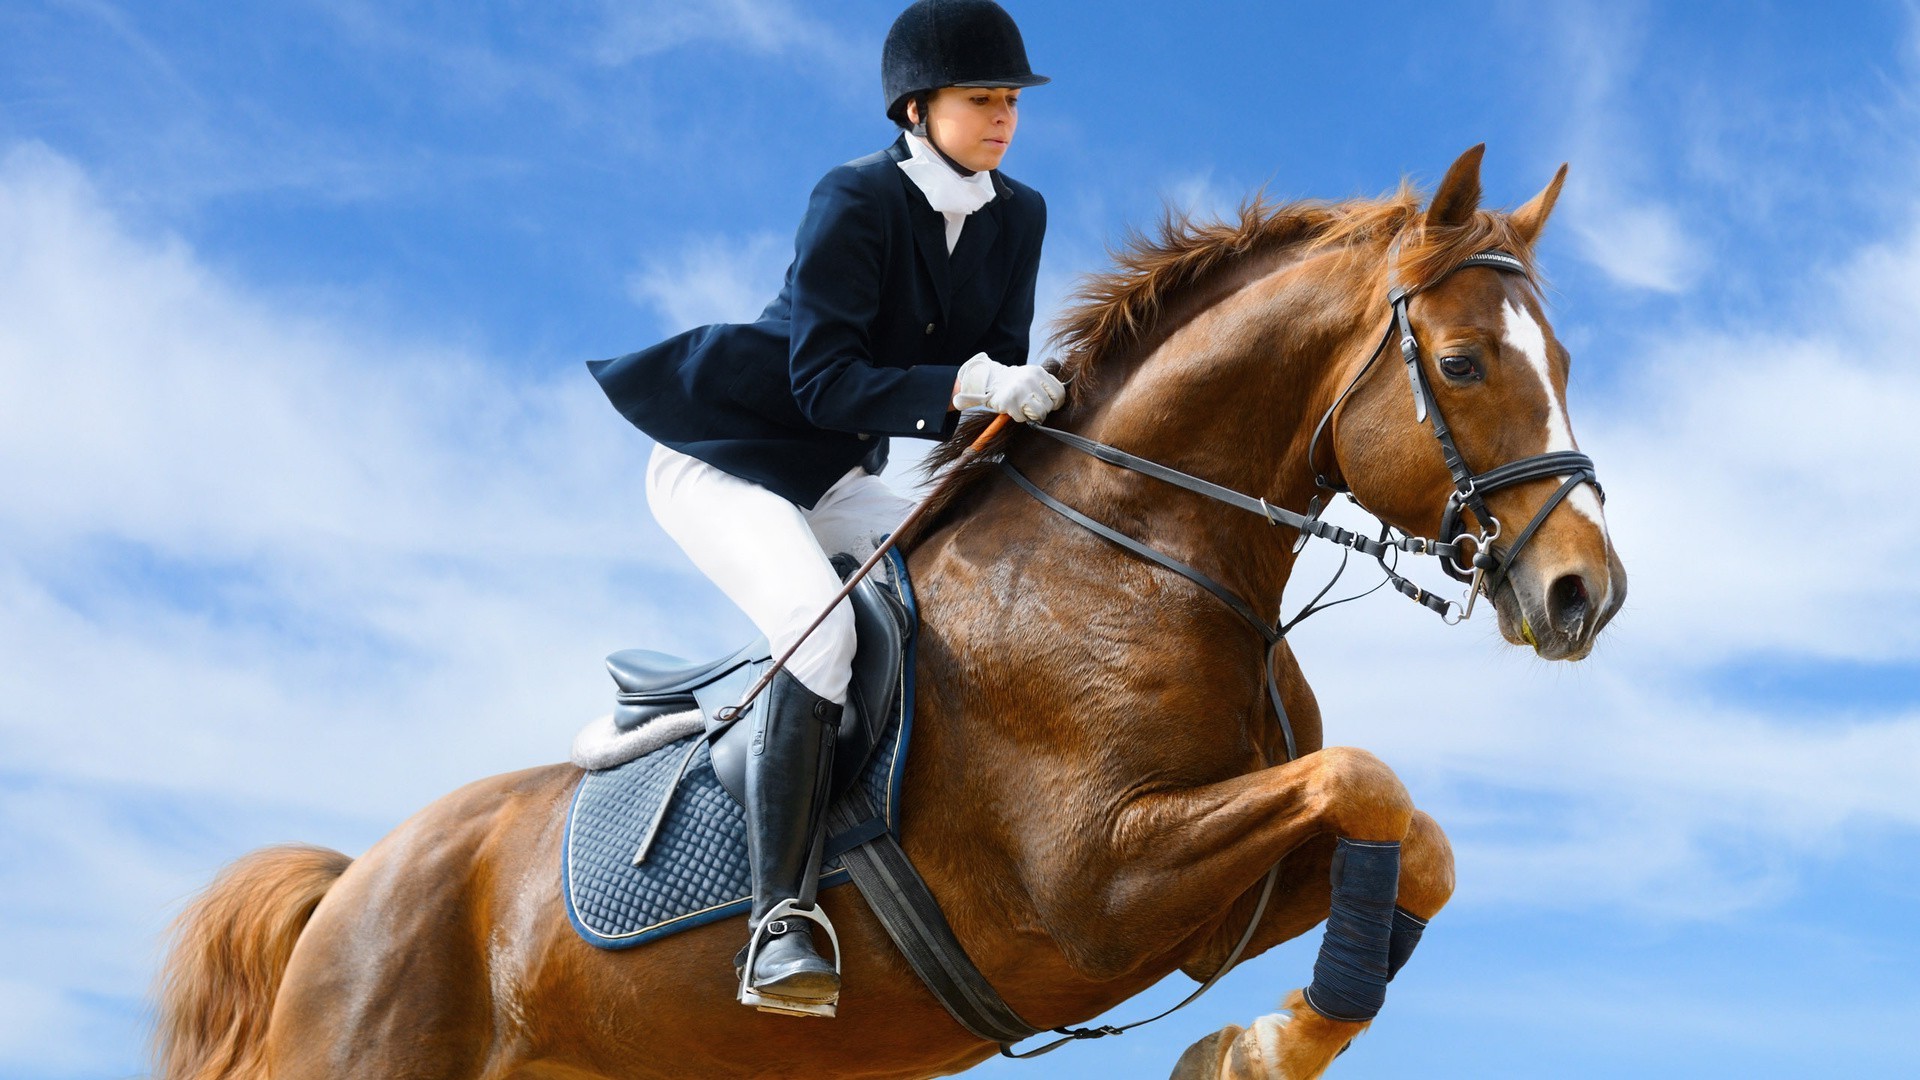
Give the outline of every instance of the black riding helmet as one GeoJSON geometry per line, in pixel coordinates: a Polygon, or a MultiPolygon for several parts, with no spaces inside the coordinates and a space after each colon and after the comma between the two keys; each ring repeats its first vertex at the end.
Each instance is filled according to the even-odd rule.
{"type": "Polygon", "coordinates": [[[919,0],[900,14],[890,29],[883,48],[882,77],[887,116],[902,128],[908,127],[906,104],[917,96],[949,86],[1028,88],[1050,82],[1050,78],[1032,73],[1018,26],[994,0],[919,0]]]}

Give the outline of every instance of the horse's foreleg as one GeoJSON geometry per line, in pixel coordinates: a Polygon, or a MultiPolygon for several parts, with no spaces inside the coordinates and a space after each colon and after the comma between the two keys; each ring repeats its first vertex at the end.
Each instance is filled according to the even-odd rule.
{"type": "MultiPolygon", "coordinates": [[[[1171,1080],[1268,1080],[1318,1077],[1370,1022],[1336,1021],[1311,1007],[1302,988],[1284,995],[1281,1012],[1260,1017],[1249,1026],[1230,1025],[1194,1043],[1180,1058],[1171,1080]]],[[[1402,842],[1396,905],[1387,958],[1389,980],[1408,959],[1426,922],[1439,912],[1451,895],[1454,882],[1452,849],[1439,825],[1424,812],[1414,811],[1402,842]]],[[[1253,953],[1305,932],[1327,915],[1330,901],[1330,845],[1320,844],[1296,851],[1286,862],[1276,896],[1249,946],[1253,953]],[[1318,888],[1287,889],[1288,884],[1314,882],[1318,888]]],[[[1205,955],[1187,966],[1188,973],[1201,978],[1218,968],[1243,931],[1242,920],[1250,916],[1250,903],[1243,903],[1223,924],[1205,955]]]]}
{"type": "Polygon", "coordinates": [[[1084,927],[1089,942],[1110,938],[1117,918],[1143,936],[1174,927],[1212,926],[1221,922],[1221,897],[1241,897],[1256,887],[1269,869],[1282,864],[1283,881],[1268,917],[1295,923],[1294,934],[1326,916],[1329,863],[1335,838],[1362,844],[1394,845],[1408,838],[1417,813],[1405,788],[1391,770],[1374,755],[1354,748],[1331,747],[1290,762],[1198,788],[1160,792],[1135,798],[1110,826],[1113,838],[1105,883],[1104,912],[1089,912],[1083,901],[1059,914],[1069,927],[1084,927]]]}
{"type": "Polygon", "coordinates": [[[1265,872],[1279,864],[1282,878],[1248,955],[1329,921],[1313,985],[1289,998],[1297,1016],[1283,1027],[1269,1021],[1216,1041],[1216,1069],[1229,1066],[1237,1053],[1246,1065],[1277,1053],[1301,1060],[1250,1074],[1217,1071],[1213,1075],[1315,1076],[1373,1018],[1383,1000],[1386,981],[1407,955],[1425,921],[1443,906],[1452,888],[1451,854],[1437,825],[1416,810],[1398,777],[1372,754],[1348,748],[1329,748],[1301,759],[1206,787],[1142,797],[1116,823],[1116,851],[1101,919],[1088,932],[1112,934],[1115,919],[1140,927],[1210,926],[1213,933],[1189,946],[1186,970],[1200,976],[1217,968],[1240,935],[1265,872]],[[1242,898],[1223,920],[1221,896],[1242,898]]]}

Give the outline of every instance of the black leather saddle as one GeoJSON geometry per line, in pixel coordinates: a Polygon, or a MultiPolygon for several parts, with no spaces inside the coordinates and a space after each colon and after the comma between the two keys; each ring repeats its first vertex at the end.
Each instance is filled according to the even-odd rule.
{"type": "MultiPolygon", "coordinates": [[[[623,650],[607,657],[607,667],[617,686],[615,726],[624,732],[660,716],[698,710],[705,721],[712,766],[723,787],[738,801],[742,799],[745,755],[762,697],[737,721],[725,726],[716,721],[719,711],[738,702],[771,662],[771,650],[764,636],[725,657],[697,663],[650,650],[623,650]]],[[[837,795],[858,776],[892,715],[898,710],[904,681],[904,660],[914,627],[900,584],[904,567],[893,562],[894,582],[879,582],[870,574],[851,593],[858,641],[847,705],[840,722],[832,778],[832,792],[837,795]]],[[[836,556],[832,563],[844,580],[858,565],[850,556],[836,556]]]]}

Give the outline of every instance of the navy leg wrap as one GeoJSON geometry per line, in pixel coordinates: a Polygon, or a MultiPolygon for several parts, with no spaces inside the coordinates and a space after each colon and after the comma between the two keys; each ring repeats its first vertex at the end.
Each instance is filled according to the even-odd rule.
{"type": "Polygon", "coordinates": [[[1374,1019],[1384,1002],[1386,985],[1391,977],[1389,964],[1399,872],[1399,842],[1352,841],[1341,837],[1338,842],[1331,869],[1332,901],[1322,945],[1314,969],[1314,980],[1304,991],[1309,1004],[1320,1014],[1334,1020],[1357,1022],[1374,1019]]]}
{"type": "Polygon", "coordinates": [[[1426,921],[1397,906],[1393,910],[1391,935],[1388,958],[1388,979],[1392,979],[1406,962],[1418,944],[1427,925],[1426,921]]]}

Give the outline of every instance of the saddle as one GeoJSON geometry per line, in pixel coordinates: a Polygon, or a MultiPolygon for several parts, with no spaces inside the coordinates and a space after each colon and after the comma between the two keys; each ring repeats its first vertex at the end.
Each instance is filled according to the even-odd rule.
{"type": "MultiPolygon", "coordinates": [[[[764,636],[721,658],[696,663],[659,652],[635,649],[612,653],[605,662],[617,688],[614,726],[622,733],[668,715],[698,711],[704,721],[712,768],[724,789],[737,801],[742,801],[745,760],[755,713],[765,699],[758,699],[732,723],[718,721],[720,711],[739,702],[773,659],[764,636]]],[[[836,795],[850,785],[866,764],[896,707],[906,681],[904,667],[913,618],[893,590],[870,576],[858,583],[849,599],[854,609],[857,643],[847,706],[843,711],[836,742],[831,787],[836,795]]],[[[859,564],[849,555],[835,555],[831,563],[844,581],[859,564]]]]}
{"type": "MultiPolygon", "coordinates": [[[[639,649],[615,654],[607,662],[619,688],[620,720],[629,731],[655,717],[674,733],[639,756],[584,770],[568,810],[560,883],[568,919],[584,941],[601,949],[627,949],[697,926],[747,913],[752,903],[741,783],[751,724],[719,724],[715,715],[738,700],[771,661],[766,641],[757,641],[725,657],[697,664],[639,649]],[[705,722],[704,732],[689,726],[694,710],[705,722]]],[[[903,557],[890,551],[891,582],[866,579],[852,593],[858,643],[848,706],[843,712],[832,778],[835,791],[827,813],[820,890],[851,882],[911,968],[963,1029],[1007,1046],[1039,1031],[1014,1014],[968,958],[931,892],[899,845],[905,761],[913,720],[913,656],[917,609],[903,557]]],[[[850,558],[833,562],[844,578],[855,566],[850,558]]]]}

